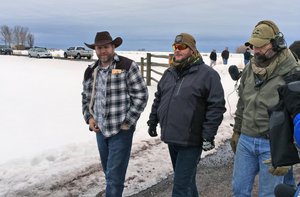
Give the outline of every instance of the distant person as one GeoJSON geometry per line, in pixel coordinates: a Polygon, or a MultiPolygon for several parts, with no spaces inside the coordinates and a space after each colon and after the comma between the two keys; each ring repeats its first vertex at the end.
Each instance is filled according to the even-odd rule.
{"type": "Polygon", "coordinates": [[[210,54],[210,61],[211,59],[210,66],[212,67],[216,65],[217,55],[216,51],[214,48],[210,54]]]}
{"type": "Polygon", "coordinates": [[[119,37],[113,40],[109,33],[105,31],[96,33],[94,44],[86,44],[87,47],[95,50],[98,58],[96,62],[88,66],[84,74],[82,98],[82,107],[84,119],[89,126],[90,131],[95,132],[103,170],[105,175],[106,183],[106,197],[121,197],[123,192],[125,177],[130,156],[132,144],[133,135],[135,128],[137,122],[146,105],[148,97],[147,87],[137,65],[134,61],[122,56],[116,54],[114,49],[122,44],[122,39],[119,37]]]}
{"type": "Polygon", "coordinates": [[[198,196],[196,181],[196,175],[197,165],[201,157],[202,150],[207,151],[215,148],[214,139],[218,129],[222,121],[224,112],[226,111],[225,106],[224,93],[219,74],[213,69],[204,63],[202,58],[196,47],[196,41],[192,35],[185,33],[181,33],[175,37],[173,45],[174,55],[173,60],[170,66],[164,73],[158,84],[149,119],[147,123],[149,127],[148,133],[152,137],[157,136],[156,127],[159,122],[161,129],[161,140],[168,144],[169,153],[171,158],[174,173],[172,197],[191,197],[198,196]]]}
{"type": "Polygon", "coordinates": [[[246,66],[242,73],[239,86],[239,98],[235,115],[235,121],[231,143],[232,150],[235,154],[233,176],[233,196],[239,197],[242,196],[251,196],[254,180],[257,175],[259,179],[259,196],[269,197],[274,196],[274,187],[280,183],[283,183],[284,175],[288,172],[289,168],[285,167],[279,167],[275,168],[266,164],[265,161],[271,158],[270,144],[269,139],[269,115],[268,110],[279,102],[279,95],[276,89],[285,83],[284,76],[292,72],[299,66],[290,50],[286,48],[286,44],[283,36],[275,23],[268,20],[262,20],[255,26],[250,39],[245,45],[253,48],[254,56],[246,66]]]}
{"type": "Polygon", "coordinates": [[[251,58],[251,55],[250,50],[251,49],[247,48],[246,49],[243,55],[244,55],[244,65],[247,65],[251,58]]]}
{"type": "Polygon", "coordinates": [[[229,57],[229,51],[227,46],[222,52],[221,55],[223,62],[224,65],[227,65],[229,57]]]}

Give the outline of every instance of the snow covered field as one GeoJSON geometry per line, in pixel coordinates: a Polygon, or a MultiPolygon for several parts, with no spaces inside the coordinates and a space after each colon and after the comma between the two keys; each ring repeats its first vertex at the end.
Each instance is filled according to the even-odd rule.
{"type": "MultiPolygon", "coordinates": [[[[69,61],[54,59],[37,59],[20,56],[8,56],[0,55],[0,116],[1,120],[0,129],[0,196],[92,196],[105,189],[105,180],[99,164],[99,157],[96,145],[95,134],[89,131],[87,126],[84,122],[81,112],[81,97],[83,73],[89,62],[69,61]]],[[[147,106],[140,119],[135,133],[131,159],[129,164],[124,195],[129,196],[153,185],[169,175],[172,171],[171,164],[166,145],[160,141],[159,137],[153,138],[149,137],[147,131],[147,122],[156,89],[156,83],[152,81],[152,85],[148,87],[149,93],[149,100],[147,106]]],[[[234,84],[227,71],[229,66],[233,64],[242,67],[243,57],[239,54],[232,54],[227,65],[222,65],[220,55],[215,68],[220,74],[225,92],[227,110],[222,124],[219,129],[216,139],[216,146],[220,145],[231,136],[232,132],[230,125],[233,121],[231,114],[234,114],[237,96],[234,90],[234,84]]],[[[140,62],[140,57],[146,57],[145,52],[121,52],[117,53],[140,62]]],[[[210,63],[208,54],[202,54],[206,65],[210,63]]],[[[208,152],[204,152],[203,157],[214,152],[214,150],[208,152]]],[[[167,53],[154,53],[158,54],[169,54],[167,53]]],[[[162,60],[163,64],[167,60],[162,60]]]]}

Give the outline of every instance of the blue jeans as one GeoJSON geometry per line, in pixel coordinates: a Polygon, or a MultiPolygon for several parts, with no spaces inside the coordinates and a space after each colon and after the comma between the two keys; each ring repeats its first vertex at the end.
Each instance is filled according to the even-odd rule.
{"type": "Polygon", "coordinates": [[[224,59],[223,57],[223,64],[226,65],[227,65],[228,59],[224,59]]]}
{"type": "Polygon", "coordinates": [[[255,177],[258,173],[259,179],[259,197],[274,197],[274,188],[279,184],[283,182],[283,176],[274,176],[268,172],[269,165],[263,163],[263,161],[271,158],[270,151],[270,147],[269,140],[264,138],[258,138],[247,136],[241,133],[238,143],[234,161],[233,180],[232,184],[233,186],[233,196],[238,197],[251,197],[251,194],[255,177]]]}
{"type": "Polygon", "coordinates": [[[130,128],[132,129],[126,130],[122,130],[117,134],[108,138],[104,137],[100,131],[96,135],[97,140],[98,148],[100,155],[102,167],[105,175],[106,181],[106,197],[121,197],[123,192],[124,186],[125,177],[129,161],[132,144],[133,135],[134,129],[130,128]]]}
{"type": "Polygon", "coordinates": [[[172,197],[198,197],[198,192],[195,179],[196,177],[197,166],[200,160],[202,149],[202,147],[198,146],[182,146],[170,144],[168,146],[171,159],[173,167],[174,175],[173,182],[173,186],[172,197]]]}
{"type": "Polygon", "coordinates": [[[291,170],[290,168],[288,172],[285,176],[284,174],[284,179],[283,183],[291,186],[294,187],[296,186],[295,180],[293,174],[293,166],[291,166],[291,170]]]}

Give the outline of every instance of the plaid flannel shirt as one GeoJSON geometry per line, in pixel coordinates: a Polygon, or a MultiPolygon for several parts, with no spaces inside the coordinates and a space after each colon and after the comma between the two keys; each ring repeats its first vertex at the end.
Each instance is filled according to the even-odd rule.
{"type": "MultiPolygon", "coordinates": [[[[133,61],[128,69],[116,69],[116,65],[120,60],[120,58],[126,58],[115,55],[114,57],[113,66],[110,67],[107,81],[106,98],[106,107],[104,119],[105,124],[101,126],[102,130],[101,131],[104,136],[108,137],[112,136],[116,134],[120,131],[121,124],[125,123],[129,125],[129,127],[137,125],[136,123],[144,109],[147,103],[148,97],[148,93],[146,85],[144,80],[140,72],[137,64],[133,61]]],[[[93,115],[93,110],[92,112],[94,101],[93,88],[93,83],[97,76],[97,69],[93,69],[93,73],[84,78],[83,82],[82,103],[82,109],[85,121],[88,125],[88,121],[93,115]]],[[[99,60],[93,64],[88,66],[90,69],[98,66],[99,60]]]]}

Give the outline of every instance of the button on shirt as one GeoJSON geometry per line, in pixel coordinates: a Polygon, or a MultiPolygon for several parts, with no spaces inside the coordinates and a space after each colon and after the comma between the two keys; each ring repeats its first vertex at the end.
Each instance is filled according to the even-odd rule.
{"type": "Polygon", "coordinates": [[[93,110],[94,110],[95,115],[95,119],[97,124],[100,129],[101,132],[105,132],[104,130],[105,126],[105,122],[106,104],[106,96],[107,80],[109,72],[109,66],[105,68],[99,68],[96,81],[95,92],[95,101],[93,110]]]}

